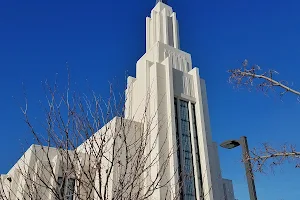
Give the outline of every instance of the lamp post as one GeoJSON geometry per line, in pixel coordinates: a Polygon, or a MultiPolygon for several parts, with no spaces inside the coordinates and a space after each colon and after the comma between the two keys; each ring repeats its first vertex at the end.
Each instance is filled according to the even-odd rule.
{"type": "Polygon", "coordinates": [[[248,188],[250,197],[250,200],[257,200],[257,198],[255,186],[253,173],[250,159],[249,158],[249,151],[248,147],[247,138],[244,136],[243,136],[238,140],[228,140],[222,143],[221,144],[220,146],[227,149],[231,149],[241,145],[242,147],[243,156],[243,160],[245,167],[247,180],[248,184],[248,188]]]}

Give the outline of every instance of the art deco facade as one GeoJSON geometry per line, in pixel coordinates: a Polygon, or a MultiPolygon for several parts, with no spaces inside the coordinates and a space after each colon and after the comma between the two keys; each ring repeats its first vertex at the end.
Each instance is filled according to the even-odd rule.
{"type": "MultiPolygon", "coordinates": [[[[79,146],[75,151],[85,160],[91,146],[96,147],[97,139],[105,135],[115,135],[121,125],[127,124],[127,139],[141,137],[143,131],[151,129],[151,133],[147,134],[147,142],[143,154],[148,156],[150,161],[158,159],[156,163],[147,169],[143,176],[139,176],[139,185],[148,185],[159,173],[160,177],[159,184],[167,186],[155,190],[147,199],[167,199],[200,200],[204,199],[211,200],[234,200],[232,182],[222,178],[217,150],[217,146],[212,140],[209,118],[205,81],[199,77],[199,69],[193,66],[191,55],[181,50],[178,23],[176,13],[163,1],[158,1],[150,16],[146,18],[146,52],[136,63],[136,77],[129,77],[127,82],[125,113],[124,118],[116,117],[91,137],[94,139],[88,140],[79,146]],[[164,173],[160,173],[163,166],[164,173]]],[[[37,156],[32,154],[43,147],[37,146],[32,146],[12,169],[7,174],[1,176],[11,181],[6,186],[13,190],[14,195],[11,199],[22,199],[24,190],[18,190],[20,184],[26,184],[18,172],[17,168],[39,169],[37,156]]],[[[76,190],[76,180],[71,177],[66,180],[61,178],[61,167],[64,165],[57,154],[58,150],[50,147],[50,159],[53,164],[51,170],[55,172],[55,179],[50,174],[48,178],[53,185],[66,185],[65,199],[76,199],[73,195],[76,190]]],[[[107,190],[108,196],[111,200],[116,190],[114,184],[119,181],[119,175],[123,169],[116,165],[112,169],[109,185],[102,190],[107,190]]],[[[55,199],[54,195],[45,190],[45,199],[55,199]]],[[[90,198],[95,199],[101,199],[96,197],[97,191],[92,191],[90,198]]],[[[124,161],[126,155],[119,153],[120,163],[124,161]]],[[[111,149],[107,154],[108,159],[114,156],[111,149]]],[[[100,178],[96,178],[93,183],[96,185],[100,178]]],[[[103,177],[95,172],[95,176],[103,177]]],[[[91,190],[96,190],[91,185],[91,190]]],[[[43,157],[42,152],[39,157],[43,157]]]]}

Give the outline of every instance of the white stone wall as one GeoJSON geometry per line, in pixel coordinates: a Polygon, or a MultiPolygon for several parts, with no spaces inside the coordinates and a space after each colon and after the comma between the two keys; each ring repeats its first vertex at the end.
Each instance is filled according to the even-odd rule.
{"type": "MultiPolygon", "coordinates": [[[[137,63],[136,70],[136,78],[130,77],[128,80],[127,98],[125,114],[126,118],[133,118],[137,121],[142,120],[147,106],[147,117],[150,118],[155,115],[154,119],[156,124],[162,121],[168,124],[165,128],[169,143],[169,147],[166,151],[170,150],[176,143],[174,115],[174,97],[188,101],[195,104],[198,132],[193,134],[198,134],[198,138],[201,163],[201,171],[203,182],[202,184],[196,181],[196,189],[198,192],[202,186],[206,200],[222,200],[223,196],[223,191],[220,164],[218,158],[216,146],[212,141],[208,110],[205,81],[199,78],[199,68],[192,69],[192,64],[191,55],[178,49],[179,45],[178,23],[176,17],[176,13],[173,12],[172,8],[162,3],[158,3],[151,13],[151,17],[146,19],[146,52],[137,63]],[[170,29],[168,17],[172,18],[172,30],[170,29]],[[173,30],[173,34],[169,33],[173,30]]],[[[176,166],[178,162],[174,154],[169,171],[170,175],[176,171],[176,166]]],[[[199,175],[195,167],[194,175],[199,175]]],[[[157,171],[153,169],[153,175],[157,171]]],[[[197,194],[199,200],[201,194],[197,194]]],[[[177,182],[176,178],[173,183],[177,182]]],[[[157,196],[162,195],[158,193],[157,196]]]]}
{"type": "Polygon", "coordinates": [[[43,186],[45,183],[49,186],[54,188],[56,187],[54,177],[49,173],[52,169],[57,176],[59,176],[60,163],[57,159],[58,154],[58,149],[54,148],[45,147],[37,145],[32,145],[6,175],[5,174],[6,179],[4,180],[6,184],[7,193],[11,200],[18,199],[22,199],[27,196],[29,196],[25,194],[31,193],[32,196],[34,191],[39,193],[37,195],[45,198],[50,200],[55,199],[53,195],[43,186]],[[37,185],[42,185],[36,190],[32,190],[27,187],[31,187],[33,182],[37,185]],[[7,181],[9,177],[11,181],[7,181]]]}
{"type": "MultiPolygon", "coordinates": [[[[101,158],[101,183],[103,183],[101,186],[101,192],[106,190],[108,199],[112,199],[114,194],[113,192],[119,180],[118,178],[125,174],[130,182],[132,176],[132,171],[128,171],[128,169],[131,169],[133,163],[126,160],[126,156],[130,157],[135,156],[135,150],[134,146],[138,139],[139,141],[141,136],[143,132],[143,124],[130,120],[125,119],[120,117],[115,117],[98,131],[89,139],[78,147],[77,151],[82,153],[88,159],[95,154],[89,151],[98,152],[103,151],[104,155],[98,158],[96,156],[95,161],[99,161],[101,158]],[[105,145],[100,145],[101,141],[105,141],[105,145]],[[127,162],[127,172],[124,172],[126,164],[127,162]],[[111,171],[110,175],[107,175],[108,170],[112,170],[111,171]],[[129,146],[131,148],[124,149],[129,146]],[[128,154],[125,154],[126,150],[128,154]],[[114,150],[115,154],[112,154],[114,150]],[[126,139],[126,143],[124,142],[126,139]]],[[[99,182],[99,174],[100,173],[96,172],[95,187],[100,189],[99,182]]],[[[94,199],[100,199],[97,194],[97,191],[95,191],[94,199]]],[[[129,190],[131,189],[129,186],[129,190]]]]}
{"type": "Polygon", "coordinates": [[[234,193],[233,185],[231,180],[225,179],[223,179],[223,184],[224,196],[225,196],[224,200],[235,200],[234,193]]]}
{"type": "Polygon", "coordinates": [[[179,48],[179,36],[178,23],[175,12],[173,12],[172,8],[169,6],[160,2],[159,2],[151,12],[151,17],[147,17],[146,20],[146,50],[148,51],[155,43],[160,42],[171,46],[177,48],[179,48]]]}
{"type": "MultiPolygon", "coordinates": [[[[99,179],[96,170],[96,163],[100,160],[94,156],[99,152],[99,143],[103,140],[102,136],[105,136],[107,143],[103,146],[102,151],[106,153],[100,157],[102,166],[101,175],[102,179],[101,182],[105,184],[108,179],[107,186],[101,185],[102,191],[106,190],[108,199],[112,199],[113,195],[114,184],[118,182],[118,178],[124,174],[124,168],[119,167],[120,165],[125,166],[126,159],[125,150],[123,139],[123,134],[126,134],[126,144],[131,147],[128,153],[129,157],[135,153],[135,148],[131,148],[143,132],[143,125],[137,122],[118,117],[115,117],[90,138],[76,149],[76,155],[80,156],[73,161],[69,161],[75,166],[80,159],[80,161],[83,167],[73,168],[78,170],[74,173],[80,174],[89,173],[95,168],[92,179],[94,179],[94,188],[91,184],[90,189],[99,189],[99,179]],[[113,155],[113,142],[116,142],[114,148],[120,150],[118,154],[113,155]],[[112,172],[108,178],[107,174],[107,170],[112,166],[112,172]],[[115,160],[120,161],[118,166],[114,161],[112,165],[113,156],[115,160]]],[[[6,175],[1,175],[1,180],[4,186],[4,194],[11,200],[23,199],[24,198],[28,199],[29,193],[38,192],[38,195],[44,199],[55,200],[55,196],[49,189],[57,190],[57,183],[58,177],[63,177],[62,168],[67,169],[66,163],[66,158],[62,156],[61,149],[52,148],[36,145],[32,145],[6,175]],[[31,187],[33,184],[39,187],[33,190],[27,187],[31,187]],[[48,188],[44,187],[46,183],[48,188]]],[[[74,151],[68,151],[69,160],[73,160],[74,151]]],[[[97,192],[94,190],[94,196],[93,194],[88,198],[99,199],[97,192]]],[[[87,179],[83,175],[80,180],[83,184],[85,178],[87,184],[91,179],[87,179]]],[[[81,198],[85,197],[86,193],[82,189],[81,194],[81,198]]],[[[75,178],[75,174],[71,173],[67,178],[75,178]]],[[[128,168],[131,168],[131,163],[129,162],[128,168]]],[[[128,172],[128,176],[132,175],[132,172],[128,172]]],[[[80,188],[85,190],[88,188],[80,188]]]]}

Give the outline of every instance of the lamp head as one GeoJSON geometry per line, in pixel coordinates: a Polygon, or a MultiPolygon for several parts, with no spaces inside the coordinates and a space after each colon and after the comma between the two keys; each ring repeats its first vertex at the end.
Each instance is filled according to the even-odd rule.
{"type": "Polygon", "coordinates": [[[236,147],[240,145],[240,142],[237,140],[230,140],[226,141],[220,144],[220,146],[227,149],[231,149],[236,147]]]}

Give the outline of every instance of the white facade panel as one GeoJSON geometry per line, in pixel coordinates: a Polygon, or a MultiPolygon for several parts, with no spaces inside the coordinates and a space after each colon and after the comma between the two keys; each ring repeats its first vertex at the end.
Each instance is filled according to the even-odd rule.
{"type": "Polygon", "coordinates": [[[227,179],[223,179],[223,184],[224,196],[224,200],[235,200],[233,186],[232,181],[227,179]]]}

